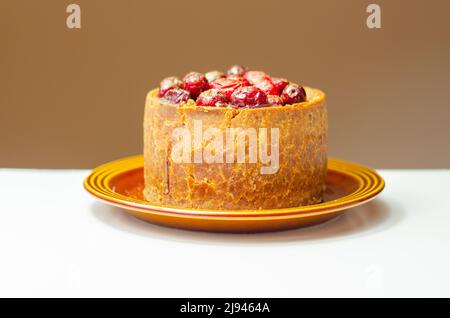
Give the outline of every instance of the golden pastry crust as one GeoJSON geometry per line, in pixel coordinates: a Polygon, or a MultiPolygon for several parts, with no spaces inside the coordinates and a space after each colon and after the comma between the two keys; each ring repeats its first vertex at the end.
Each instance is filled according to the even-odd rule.
{"type": "MultiPolygon", "coordinates": [[[[208,107],[198,106],[191,100],[179,107],[165,103],[157,97],[157,89],[151,91],[147,94],[144,118],[144,168],[145,184],[144,195],[147,200],[154,203],[183,207],[210,209],[267,209],[282,208],[312,204],[321,202],[327,166],[327,114],[324,93],[316,89],[305,87],[307,98],[306,102],[290,105],[254,108],[208,107]],[[172,133],[175,128],[184,127],[194,135],[194,121],[201,121],[204,130],[211,127],[220,129],[225,137],[226,128],[256,128],[279,128],[279,170],[272,174],[261,174],[261,167],[265,165],[258,161],[254,163],[211,163],[176,163],[171,156],[173,144],[172,133]]],[[[199,145],[201,152],[212,145],[206,141],[199,145]]],[[[234,143],[238,142],[235,135],[234,143]]],[[[248,138],[246,144],[248,149],[248,138]]]]}

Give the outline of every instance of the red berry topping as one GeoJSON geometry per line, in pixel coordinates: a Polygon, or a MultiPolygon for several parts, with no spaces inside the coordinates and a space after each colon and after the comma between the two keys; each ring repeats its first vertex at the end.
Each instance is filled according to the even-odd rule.
{"type": "Polygon", "coordinates": [[[227,71],[227,75],[229,76],[233,75],[242,76],[247,72],[248,68],[244,66],[238,65],[234,65],[227,71]]]}
{"type": "Polygon", "coordinates": [[[190,92],[191,97],[195,99],[202,91],[209,89],[209,84],[206,78],[203,74],[195,72],[189,72],[183,79],[183,88],[188,91],[190,92]]]}
{"type": "Polygon", "coordinates": [[[243,78],[220,78],[209,84],[211,88],[213,88],[217,89],[223,92],[227,97],[228,98],[230,98],[232,93],[239,88],[251,85],[243,78]]]}
{"type": "Polygon", "coordinates": [[[283,105],[283,100],[280,96],[276,95],[267,95],[268,103],[272,105],[283,105]]]}
{"type": "Polygon", "coordinates": [[[226,76],[223,72],[217,71],[211,71],[206,73],[205,72],[205,76],[208,82],[210,83],[216,80],[216,79],[226,77],[226,76]]]}
{"type": "Polygon", "coordinates": [[[203,74],[195,72],[190,72],[184,77],[182,81],[176,77],[169,77],[160,82],[159,95],[162,100],[175,104],[179,104],[188,101],[190,98],[195,100],[198,106],[209,106],[216,107],[229,105],[239,107],[280,106],[288,104],[293,104],[305,101],[307,98],[305,89],[301,86],[294,83],[289,83],[285,78],[271,78],[267,73],[260,71],[248,71],[247,67],[238,65],[234,65],[225,73],[215,70],[203,74]]]}
{"type": "Polygon", "coordinates": [[[244,74],[244,78],[248,80],[253,85],[259,82],[266,80],[271,80],[270,76],[263,72],[259,71],[249,71],[244,74]]]}
{"type": "Polygon", "coordinates": [[[246,87],[247,86],[253,85],[249,83],[244,77],[237,75],[230,75],[226,77],[227,79],[234,80],[243,81],[241,82],[246,83],[246,87]]]}
{"type": "Polygon", "coordinates": [[[197,99],[197,105],[202,106],[222,106],[226,105],[229,101],[229,100],[225,94],[221,91],[217,89],[211,89],[206,91],[205,91],[200,94],[197,99]]]}
{"type": "Polygon", "coordinates": [[[275,87],[280,91],[278,92],[282,92],[283,90],[289,83],[286,79],[282,78],[272,78],[272,82],[275,87]]]}
{"type": "Polygon", "coordinates": [[[161,97],[169,90],[173,88],[181,88],[183,84],[183,82],[177,77],[168,77],[164,79],[160,82],[159,95],[159,97],[161,97]]]}
{"type": "Polygon", "coordinates": [[[242,87],[236,90],[231,96],[231,103],[238,107],[256,107],[268,104],[268,102],[266,94],[258,88],[253,86],[245,86],[247,87],[242,87]]]}
{"type": "Polygon", "coordinates": [[[255,83],[254,86],[257,87],[266,93],[266,95],[279,95],[280,93],[280,92],[271,81],[266,79],[267,80],[262,80],[258,82],[255,83]]]}
{"type": "Polygon", "coordinates": [[[190,97],[190,96],[189,92],[183,89],[179,88],[174,88],[169,90],[168,90],[162,98],[162,99],[174,104],[179,104],[183,102],[186,102],[190,97]]]}
{"type": "Polygon", "coordinates": [[[284,104],[292,104],[302,102],[306,100],[306,93],[303,87],[293,83],[289,83],[284,89],[281,95],[284,104]]]}

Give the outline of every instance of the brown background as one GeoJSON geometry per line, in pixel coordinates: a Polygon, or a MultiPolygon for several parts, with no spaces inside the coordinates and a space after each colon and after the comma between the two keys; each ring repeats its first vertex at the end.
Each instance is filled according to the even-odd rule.
{"type": "Polygon", "coordinates": [[[374,1],[230,1],[79,1],[44,0],[34,1],[0,0],[0,167],[92,167],[106,161],[141,152],[143,104],[146,92],[157,85],[162,77],[175,74],[181,76],[192,69],[203,72],[213,69],[224,69],[231,64],[239,63],[305,84],[322,88],[328,95],[330,124],[329,143],[330,155],[379,167],[450,167],[450,102],[450,22],[450,1],[374,1]],[[369,30],[366,26],[366,6],[372,2],[380,3],[382,10],[382,30],[369,30]],[[66,27],[66,6],[73,1],[82,8],[82,30],[71,30],[66,27]]]}

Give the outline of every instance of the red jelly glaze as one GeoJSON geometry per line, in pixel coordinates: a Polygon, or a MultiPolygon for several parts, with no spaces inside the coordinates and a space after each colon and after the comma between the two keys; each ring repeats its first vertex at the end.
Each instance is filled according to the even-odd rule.
{"type": "Polygon", "coordinates": [[[195,99],[200,93],[208,89],[209,89],[209,84],[206,78],[203,74],[195,72],[189,72],[183,79],[183,88],[189,92],[191,96],[191,97],[195,99]]]}
{"type": "Polygon", "coordinates": [[[229,100],[225,94],[221,91],[217,89],[211,89],[201,93],[198,97],[196,102],[198,106],[225,106],[229,101],[229,100]]]}
{"type": "Polygon", "coordinates": [[[213,88],[217,89],[223,92],[227,97],[228,98],[230,98],[232,93],[236,90],[242,87],[243,87],[251,85],[245,79],[241,78],[220,78],[215,81],[211,83],[210,82],[210,87],[213,88]]]}
{"type": "Polygon", "coordinates": [[[244,74],[244,78],[248,80],[253,85],[259,82],[267,80],[271,81],[271,80],[270,76],[263,72],[259,71],[249,71],[244,74]]]}
{"type": "Polygon", "coordinates": [[[212,71],[205,73],[205,76],[208,82],[210,83],[220,78],[226,77],[226,75],[222,72],[215,70],[217,71],[212,71]]]}
{"type": "Polygon", "coordinates": [[[251,86],[252,84],[247,80],[243,77],[238,75],[229,75],[231,76],[227,76],[227,79],[240,81],[241,82],[245,85],[243,86],[251,86]]]}
{"type": "Polygon", "coordinates": [[[284,89],[281,95],[284,104],[292,104],[302,102],[306,100],[306,93],[303,87],[294,83],[289,83],[284,89]]]}
{"type": "Polygon", "coordinates": [[[262,106],[268,104],[267,96],[262,90],[254,86],[245,86],[247,87],[242,87],[234,91],[231,97],[231,104],[238,107],[250,107],[250,108],[262,106]]]}
{"type": "Polygon", "coordinates": [[[255,83],[254,86],[260,89],[266,93],[266,95],[279,95],[280,93],[280,92],[270,80],[266,79],[260,81],[255,83]]]}
{"type": "Polygon", "coordinates": [[[279,92],[282,92],[283,90],[289,83],[286,79],[282,78],[272,78],[272,82],[274,86],[278,89],[279,92]]]}
{"type": "Polygon", "coordinates": [[[167,91],[162,98],[163,99],[174,104],[179,104],[183,102],[186,102],[190,97],[190,96],[189,92],[183,89],[176,87],[178,88],[173,88],[167,91]]]}
{"type": "Polygon", "coordinates": [[[159,95],[159,97],[161,97],[169,90],[173,88],[182,88],[183,84],[183,82],[177,77],[168,77],[164,79],[160,82],[159,95]]]}

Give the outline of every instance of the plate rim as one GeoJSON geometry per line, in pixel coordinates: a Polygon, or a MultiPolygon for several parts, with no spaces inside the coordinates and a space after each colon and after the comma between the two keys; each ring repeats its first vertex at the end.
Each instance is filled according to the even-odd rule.
{"type": "Polygon", "coordinates": [[[84,187],[90,194],[104,202],[118,207],[143,213],[156,214],[168,216],[209,218],[214,219],[244,219],[254,220],[264,218],[289,218],[301,216],[312,216],[338,212],[364,204],[374,199],[385,188],[385,181],[375,170],[363,165],[334,158],[328,158],[328,169],[338,172],[359,180],[359,187],[353,192],[337,199],[317,204],[288,208],[253,210],[221,210],[175,207],[159,204],[155,204],[137,199],[130,200],[128,196],[116,192],[107,184],[110,180],[120,174],[143,168],[143,155],[135,155],[108,162],[93,169],[83,182],[84,187]],[[95,183],[100,176],[100,184],[95,183]]]}

